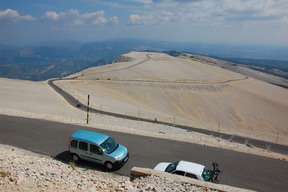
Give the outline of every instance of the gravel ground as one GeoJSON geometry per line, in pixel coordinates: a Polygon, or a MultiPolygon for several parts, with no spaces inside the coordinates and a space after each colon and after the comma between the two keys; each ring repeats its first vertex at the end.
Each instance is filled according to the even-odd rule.
{"type": "Polygon", "coordinates": [[[162,191],[169,192],[175,192],[196,191],[202,192],[216,191],[208,189],[205,187],[197,187],[190,184],[179,182],[163,177],[151,176],[135,179],[131,182],[129,177],[116,175],[112,173],[104,172],[78,167],[71,163],[67,164],[53,159],[49,157],[13,147],[4,145],[0,145],[0,191],[6,192],[11,191],[25,191],[34,192],[43,191],[47,192],[52,191],[101,191],[105,192],[112,191],[120,192],[129,191],[138,192],[145,191],[158,192],[162,191]]]}
{"type": "MultiPolygon", "coordinates": [[[[200,188],[187,184],[173,181],[169,179],[152,176],[131,181],[130,178],[117,175],[110,173],[87,169],[66,164],[48,157],[13,147],[0,145],[0,191],[59,191],[169,191],[211,191],[206,188],[200,188]]],[[[86,112],[77,109],[71,106],[45,82],[34,82],[6,79],[0,78],[0,114],[48,120],[67,123],[75,124],[83,126],[86,125],[86,112]]],[[[284,160],[288,161],[288,156],[275,153],[253,147],[249,147],[209,136],[172,127],[122,119],[96,114],[90,114],[89,127],[149,136],[163,138],[207,145],[246,153],[255,154],[272,158],[284,160]]],[[[103,108],[111,102],[107,97],[103,97],[103,108]]],[[[264,130],[257,130],[257,138],[263,138],[264,130]]],[[[287,143],[286,137],[282,138],[280,133],[279,140],[283,143],[287,143]]],[[[128,112],[130,108],[134,109],[132,105],[125,105],[128,112]]],[[[274,93],[267,88],[267,92],[274,93]]],[[[145,112],[141,111],[141,118],[145,112]]],[[[272,87],[274,89],[281,89],[276,87],[272,87]]],[[[178,124],[180,119],[176,119],[178,124]]],[[[275,140],[275,136],[271,138],[275,140]]]]}

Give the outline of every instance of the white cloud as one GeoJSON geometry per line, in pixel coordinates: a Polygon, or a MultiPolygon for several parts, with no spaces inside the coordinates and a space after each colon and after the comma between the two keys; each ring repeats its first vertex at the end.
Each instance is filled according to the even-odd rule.
{"type": "Polygon", "coordinates": [[[31,16],[32,15],[27,15],[23,16],[19,15],[18,11],[10,9],[7,9],[3,11],[0,11],[0,23],[13,23],[21,21],[24,21],[35,20],[37,19],[31,16]]]}
{"type": "Polygon", "coordinates": [[[145,4],[149,4],[153,2],[153,0],[132,0],[135,2],[144,3],[145,4]]]}
{"type": "Polygon", "coordinates": [[[59,18],[58,14],[55,12],[51,11],[48,11],[44,14],[43,19],[44,19],[48,21],[50,20],[51,21],[57,21],[59,18]]]}
{"type": "Polygon", "coordinates": [[[143,24],[147,25],[152,24],[162,24],[166,23],[171,22],[174,20],[174,14],[170,12],[164,11],[160,12],[154,12],[149,14],[139,15],[130,15],[129,18],[129,22],[127,23],[134,24],[143,24]]]}
{"type": "Polygon", "coordinates": [[[137,15],[130,15],[129,18],[129,23],[134,24],[142,24],[143,22],[143,16],[137,15]]]}
{"type": "Polygon", "coordinates": [[[149,10],[143,7],[141,11],[137,12],[130,16],[129,20],[131,24],[158,24],[170,22],[185,23],[204,23],[213,25],[214,23],[226,25],[233,24],[259,23],[284,22],[288,16],[288,4],[287,0],[255,0],[251,1],[243,0],[171,0],[153,0],[153,5],[150,5],[149,10]],[[170,14],[166,15],[164,13],[168,11],[168,9],[170,14]]]}
{"type": "Polygon", "coordinates": [[[72,9],[66,12],[59,12],[59,13],[52,11],[47,11],[43,16],[41,21],[54,23],[58,24],[71,26],[80,25],[91,25],[104,24],[109,22],[114,23],[118,23],[118,17],[115,16],[110,18],[106,18],[105,16],[105,12],[102,10],[95,12],[81,14],[78,9],[72,9]]]}
{"type": "Polygon", "coordinates": [[[120,23],[119,22],[119,21],[118,17],[114,16],[109,19],[109,23],[116,24],[120,23]]]}
{"type": "MultiPolygon", "coordinates": [[[[196,0],[166,0],[168,1],[160,0],[154,2],[161,2],[161,6],[162,10],[171,10],[173,13],[173,19],[169,21],[175,21],[179,23],[189,23],[194,24],[198,23],[209,25],[226,25],[224,26],[233,25],[260,24],[278,23],[282,23],[288,21],[284,18],[288,18],[288,5],[287,0],[255,0],[251,1],[243,0],[204,0],[200,1],[196,0]],[[171,5],[173,5],[173,9],[171,9],[171,5]],[[172,1],[175,4],[171,4],[172,1]]],[[[158,10],[154,10],[154,12],[159,11],[160,7],[158,10]]]]}

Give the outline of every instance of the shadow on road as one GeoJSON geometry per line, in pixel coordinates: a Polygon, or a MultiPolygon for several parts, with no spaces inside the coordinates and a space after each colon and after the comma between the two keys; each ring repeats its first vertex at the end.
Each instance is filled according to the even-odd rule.
{"type": "Polygon", "coordinates": [[[69,151],[66,151],[62,152],[55,156],[54,159],[58,160],[65,163],[69,163],[72,159],[71,155],[69,151]]]}
{"type": "MultiPolygon", "coordinates": [[[[75,166],[81,168],[93,170],[104,172],[111,172],[116,171],[119,169],[109,170],[103,165],[98,164],[83,160],[79,160],[78,162],[75,162],[75,166]]],[[[70,164],[68,163],[72,162],[72,157],[69,151],[64,151],[55,156],[54,159],[62,162],[66,164],[70,164]]]]}

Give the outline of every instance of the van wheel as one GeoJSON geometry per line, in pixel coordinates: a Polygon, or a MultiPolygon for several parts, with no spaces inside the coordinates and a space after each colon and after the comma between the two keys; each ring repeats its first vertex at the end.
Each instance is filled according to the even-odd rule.
{"type": "Polygon", "coordinates": [[[72,154],[72,159],[74,162],[78,162],[80,158],[79,157],[77,154],[72,154]]]}
{"type": "Polygon", "coordinates": [[[105,167],[110,170],[112,170],[114,167],[112,163],[110,162],[105,162],[105,167]]]}

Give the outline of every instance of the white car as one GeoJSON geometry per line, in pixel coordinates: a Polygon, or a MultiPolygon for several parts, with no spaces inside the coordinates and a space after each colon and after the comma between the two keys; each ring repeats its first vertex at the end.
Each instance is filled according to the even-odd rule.
{"type": "MultiPolygon", "coordinates": [[[[162,162],[155,166],[154,170],[156,170],[170,173],[184,176],[196,179],[203,181],[213,181],[213,176],[215,175],[215,171],[211,171],[206,167],[203,165],[186,161],[179,161],[174,163],[162,162]]],[[[217,163],[217,167],[218,169],[218,165],[217,163]]]]}

